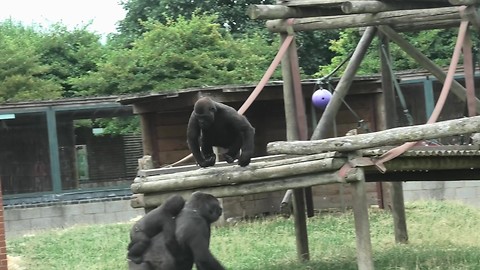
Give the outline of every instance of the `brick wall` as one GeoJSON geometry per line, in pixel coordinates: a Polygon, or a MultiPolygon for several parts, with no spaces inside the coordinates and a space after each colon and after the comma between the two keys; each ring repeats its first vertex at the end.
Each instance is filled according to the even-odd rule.
{"type": "Polygon", "coordinates": [[[8,270],[7,253],[5,238],[5,229],[4,216],[3,199],[3,195],[1,191],[1,177],[0,180],[0,270],[8,270]]]}

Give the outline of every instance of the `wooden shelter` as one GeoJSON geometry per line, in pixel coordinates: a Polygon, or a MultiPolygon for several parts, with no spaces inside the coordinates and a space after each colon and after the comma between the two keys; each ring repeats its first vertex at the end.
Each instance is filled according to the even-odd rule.
{"type": "MultiPolygon", "coordinates": [[[[267,19],[267,28],[271,31],[280,33],[282,41],[281,51],[286,52],[282,62],[284,102],[288,141],[304,141],[270,143],[267,149],[268,154],[301,155],[295,157],[285,156],[279,160],[256,161],[246,168],[222,167],[183,172],[179,171],[149,170],[141,172],[132,186],[133,192],[147,194],[144,199],[145,205],[158,205],[166,195],[172,192],[189,192],[193,189],[200,189],[221,197],[264,192],[274,190],[293,189],[293,197],[298,255],[301,260],[309,259],[304,200],[309,186],[342,181],[350,182],[353,190],[355,223],[357,238],[358,269],[374,269],[371,247],[365,187],[365,182],[398,180],[392,184],[393,213],[395,229],[395,237],[398,242],[408,242],[401,181],[416,180],[428,180],[433,174],[435,178],[454,173],[470,178],[475,178],[480,167],[478,147],[417,149],[406,152],[397,159],[381,161],[392,151],[370,148],[432,138],[480,131],[476,115],[480,102],[470,90],[471,80],[467,79],[467,89],[453,80],[459,49],[455,48],[451,66],[447,74],[399,35],[397,31],[411,31],[460,26],[461,33],[470,25],[479,27],[478,10],[479,0],[370,1],[310,0],[280,1],[277,5],[252,5],[247,12],[252,19],[267,19]],[[377,35],[387,53],[381,56],[382,63],[383,113],[381,130],[394,128],[397,116],[395,111],[388,108],[395,108],[394,79],[389,68],[388,44],[391,39],[440,81],[444,82],[460,100],[467,102],[473,110],[468,118],[400,129],[394,129],[366,135],[358,135],[326,140],[343,100],[347,94],[364,55],[377,35]],[[363,28],[363,34],[341,78],[336,86],[334,94],[310,138],[313,142],[309,142],[305,132],[306,122],[305,111],[299,77],[294,32],[299,31],[334,29],[340,28],[363,28]]],[[[464,50],[466,68],[472,55],[467,55],[468,50],[464,50]]],[[[466,77],[470,78],[471,70],[465,70],[466,77]]],[[[459,38],[460,49],[464,38],[459,38]]],[[[436,106],[434,113],[439,113],[436,106]]]]}

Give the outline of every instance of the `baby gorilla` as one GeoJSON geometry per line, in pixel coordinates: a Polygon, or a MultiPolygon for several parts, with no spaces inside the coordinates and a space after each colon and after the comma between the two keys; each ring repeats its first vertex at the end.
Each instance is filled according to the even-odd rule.
{"type": "Polygon", "coordinates": [[[216,157],[213,151],[213,146],[221,147],[227,149],[227,153],[224,154],[224,158],[229,163],[233,163],[238,156],[238,164],[243,167],[248,165],[254,153],[254,136],[255,130],[246,118],[238,113],[235,109],[224,104],[214,101],[207,97],[203,97],[196,102],[188,123],[187,130],[187,135],[188,145],[199,166],[204,167],[214,166],[216,157]]]}
{"type": "Polygon", "coordinates": [[[173,195],[166,200],[163,204],[148,213],[134,224],[130,232],[130,238],[131,240],[128,246],[127,258],[137,264],[142,263],[144,253],[150,245],[151,238],[163,231],[163,235],[166,247],[173,253],[178,249],[176,240],[175,239],[175,218],[183,208],[185,204],[185,200],[180,195],[173,195]]]}

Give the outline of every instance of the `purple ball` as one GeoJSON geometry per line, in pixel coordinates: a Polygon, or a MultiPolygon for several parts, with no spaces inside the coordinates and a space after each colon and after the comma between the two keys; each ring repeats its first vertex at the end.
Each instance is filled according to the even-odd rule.
{"type": "Polygon", "coordinates": [[[312,96],[312,102],[315,107],[321,109],[325,109],[330,100],[332,96],[332,95],[328,90],[324,89],[319,89],[315,91],[312,96]]]}

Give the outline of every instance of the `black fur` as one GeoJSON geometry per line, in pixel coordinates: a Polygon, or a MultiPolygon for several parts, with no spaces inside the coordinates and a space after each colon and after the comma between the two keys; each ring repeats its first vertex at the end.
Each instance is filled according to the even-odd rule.
{"type": "Polygon", "coordinates": [[[238,164],[243,167],[249,164],[254,151],[254,136],[255,130],[246,118],[238,113],[235,109],[224,104],[214,101],[207,97],[203,97],[196,102],[188,123],[187,132],[188,145],[200,167],[214,166],[216,157],[213,151],[213,146],[221,147],[227,149],[227,153],[224,154],[224,158],[228,163],[232,163],[238,157],[238,164]],[[241,153],[239,157],[238,156],[241,149],[241,153]]]}
{"type": "Polygon", "coordinates": [[[144,253],[150,245],[151,238],[163,231],[163,237],[167,248],[169,248],[174,254],[178,248],[175,238],[175,218],[183,208],[185,204],[185,200],[179,195],[175,195],[170,197],[161,205],[148,213],[134,224],[130,232],[130,238],[131,240],[128,246],[127,258],[137,264],[142,263],[144,253]]]}
{"type": "Polygon", "coordinates": [[[166,247],[165,240],[163,236],[163,232],[158,234],[152,239],[152,243],[144,254],[144,259],[142,264],[134,264],[130,261],[129,270],[192,270],[194,263],[198,270],[224,270],[224,268],[212,254],[209,249],[210,237],[211,233],[210,228],[211,224],[217,220],[222,215],[222,209],[218,200],[212,195],[200,192],[194,192],[179,215],[176,218],[176,229],[175,234],[179,247],[178,251],[174,254],[166,247]],[[175,265],[171,265],[172,260],[175,260],[175,265]]]}

